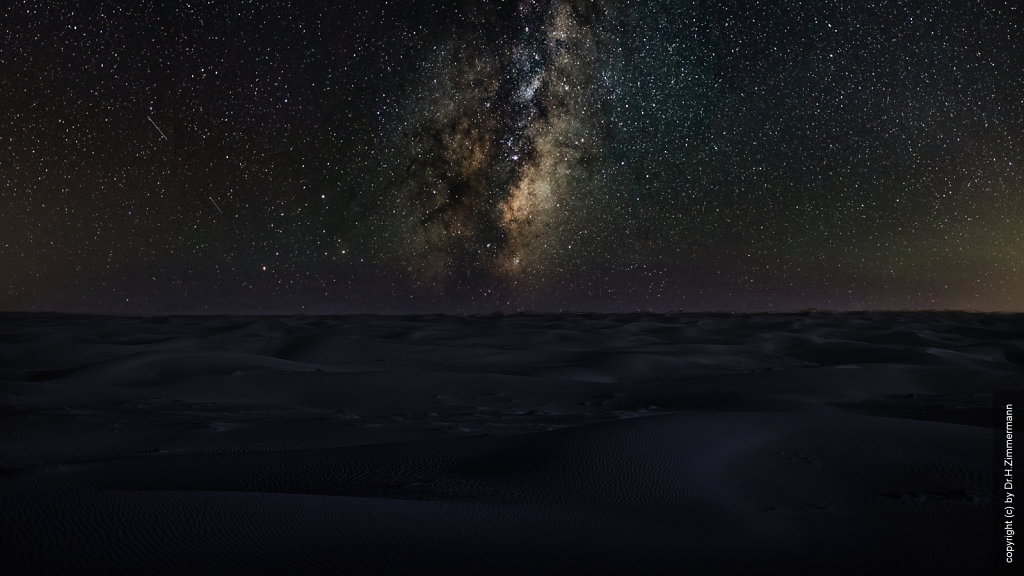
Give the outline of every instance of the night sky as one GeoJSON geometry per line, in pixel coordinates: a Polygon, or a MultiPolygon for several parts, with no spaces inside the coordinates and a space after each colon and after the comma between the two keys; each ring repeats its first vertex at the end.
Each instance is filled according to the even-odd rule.
{"type": "Polygon", "coordinates": [[[634,310],[933,309],[1024,310],[1024,10],[1018,1],[736,2],[558,0],[356,2],[3,2],[0,20],[0,309],[118,313],[227,312],[486,312],[494,310],[634,310]]]}

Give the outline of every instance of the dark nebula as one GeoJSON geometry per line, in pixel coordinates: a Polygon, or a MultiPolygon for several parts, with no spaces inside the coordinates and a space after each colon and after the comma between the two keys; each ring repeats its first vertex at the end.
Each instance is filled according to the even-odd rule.
{"type": "Polygon", "coordinates": [[[509,292],[523,282],[535,290],[542,289],[552,246],[562,241],[558,234],[574,207],[589,202],[586,183],[596,192],[600,183],[589,174],[609,134],[601,103],[611,94],[602,92],[600,70],[607,70],[612,44],[601,40],[609,35],[601,26],[609,19],[607,9],[597,3],[569,2],[520,2],[516,14],[498,30],[504,42],[488,43],[486,36],[494,33],[490,27],[475,32],[469,39],[457,38],[444,48],[420,81],[435,87],[412,113],[408,172],[395,190],[402,195],[397,202],[411,206],[415,218],[401,226],[412,232],[420,275],[443,291],[451,280],[467,277],[509,292]]]}

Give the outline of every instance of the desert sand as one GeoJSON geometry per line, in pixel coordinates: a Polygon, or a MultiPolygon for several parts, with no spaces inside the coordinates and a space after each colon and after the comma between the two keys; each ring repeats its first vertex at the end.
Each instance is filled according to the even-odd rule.
{"type": "Polygon", "coordinates": [[[406,573],[499,574],[764,574],[821,570],[831,574],[981,574],[993,566],[993,393],[1024,388],[1024,315],[949,312],[803,313],[777,314],[522,314],[478,316],[225,316],[129,317],[0,314],[0,574],[373,574],[406,573]]]}

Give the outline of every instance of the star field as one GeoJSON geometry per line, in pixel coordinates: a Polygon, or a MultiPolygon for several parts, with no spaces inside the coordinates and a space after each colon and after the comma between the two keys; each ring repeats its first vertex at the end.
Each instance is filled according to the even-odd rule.
{"type": "Polygon", "coordinates": [[[0,309],[114,312],[355,312],[632,309],[726,310],[924,308],[1024,310],[1024,9],[1013,2],[695,2],[583,0],[429,1],[140,3],[9,1],[0,12],[0,309]]]}

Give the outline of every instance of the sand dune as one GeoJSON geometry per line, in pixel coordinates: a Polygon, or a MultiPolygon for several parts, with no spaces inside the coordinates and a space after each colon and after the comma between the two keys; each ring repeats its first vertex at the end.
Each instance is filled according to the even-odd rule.
{"type": "Polygon", "coordinates": [[[134,318],[11,314],[0,316],[0,423],[0,517],[5,518],[0,554],[2,573],[401,573],[737,573],[824,570],[834,573],[974,573],[992,563],[992,393],[1024,387],[1024,317],[1015,314],[913,313],[689,314],[134,318]]]}

